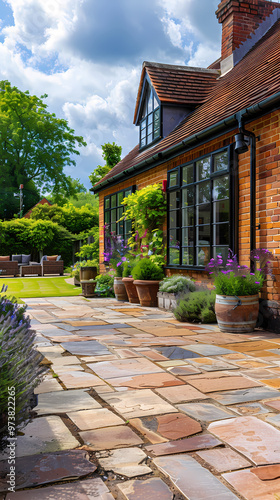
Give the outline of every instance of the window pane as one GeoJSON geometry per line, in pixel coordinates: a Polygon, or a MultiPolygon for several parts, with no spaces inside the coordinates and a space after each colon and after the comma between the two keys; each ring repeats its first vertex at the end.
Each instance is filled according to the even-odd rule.
{"type": "Polygon", "coordinates": [[[182,181],[183,185],[185,184],[189,184],[193,183],[194,179],[193,174],[193,164],[192,164],[185,167],[183,167],[182,172],[182,181]]]}
{"type": "Polygon", "coordinates": [[[213,228],[215,238],[214,239],[215,243],[218,245],[228,245],[229,243],[229,224],[218,224],[220,225],[215,225],[213,228]]]}
{"type": "Polygon", "coordinates": [[[109,212],[105,212],[105,219],[104,219],[106,224],[110,223],[110,212],[108,211],[109,212]]]}
{"type": "Polygon", "coordinates": [[[182,251],[182,264],[187,265],[194,265],[194,259],[193,254],[194,256],[194,250],[189,248],[183,248],[182,251]]]}
{"type": "Polygon", "coordinates": [[[220,153],[215,155],[214,156],[214,172],[215,172],[227,169],[228,167],[228,155],[227,151],[224,151],[220,153]]]}
{"type": "Polygon", "coordinates": [[[127,234],[131,232],[132,226],[131,220],[126,220],[125,222],[124,220],[125,233],[127,234]]]}
{"type": "Polygon", "coordinates": [[[190,228],[183,228],[182,231],[182,245],[185,246],[193,246],[194,244],[194,232],[193,227],[188,227],[190,228]]]}
{"type": "Polygon", "coordinates": [[[192,186],[189,187],[182,190],[182,207],[191,206],[194,204],[194,187],[192,186]]]}
{"type": "Polygon", "coordinates": [[[115,208],[116,207],[116,203],[117,199],[116,195],[112,195],[111,198],[111,208],[115,208]]]}
{"type": "Polygon", "coordinates": [[[179,204],[179,199],[180,193],[178,191],[174,191],[169,194],[169,208],[170,210],[174,210],[174,209],[178,208],[179,204]]]}
{"type": "Polygon", "coordinates": [[[117,215],[118,221],[122,216],[124,211],[124,207],[121,207],[117,209],[117,215]]]}
{"type": "Polygon", "coordinates": [[[121,205],[122,202],[124,197],[124,192],[120,192],[119,194],[118,192],[118,205],[121,205]]]}
{"type": "Polygon", "coordinates": [[[222,199],[229,198],[229,176],[224,176],[220,178],[215,180],[213,186],[213,198],[214,200],[218,200],[222,199]]]}
{"type": "Polygon", "coordinates": [[[210,247],[204,246],[202,247],[198,247],[197,250],[197,264],[201,266],[205,266],[210,260],[210,247]]]}
{"type": "Polygon", "coordinates": [[[146,137],[142,139],[141,139],[140,143],[140,147],[144,147],[146,144],[146,137]]]}
{"type": "Polygon", "coordinates": [[[228,255],[228,252],[229,248],[227,247],[214,247],[213,250],[213,255],[215,259],[218,255],[222,256],[224,264],[226,263],[228,255]]]}
{"type": "Polygon", "coordinates": [[[151,125],[153,121],[153,114],[149,114],[148,117],[148,125],[151,125]]]}
{"type": "Polygon", "coordinates": [[[176,228],[177,226],[177,211],[172,211],[174,212],[170,212],[169,217],[169,227],[172,228],[176,228]]]}
{"type": "Polygon", "coordinates": [[[171,264],[175,265],[175,264],[179,265],[180,263],[179,259],[180,257],[180,253],[179,249],[171,248],[170,247],[169,254],[169,264],[171,264]]]}
{"type": "Polygon", "coordinates": [[[210,225],[206,225],[204,226],[198,226],[197,231],[198,239],[198,243],[200,246],[209,245],[210,243],[210,225]]]}
{"type": "Polygon", "coordinates": [[[203,224],[210,224],[211,220],[211,204],[204,204],[198,206],[197,215],[197,221],[196,223],[200,225],[203,224]]]}
{"type": "Polygon", "coordinates": [[[153,131],[153,124],[152,124],[148,126],[148,135],[151,135],[153,131]]]}
{"type": "Polygon", "coordinates": [[[111,232],[117,233],[116,232],[116,223],[112,223],[111,226],[111,232]]]}
{"type": "Polygon", "coordinates": [[[130,195],[131,193],[131,189],[127,190],[125,190],[124,195],[124,197],[126,197],[130,195]]]}
{"type": "Polygon", "coordinates": [[[185,226],[189,226],[193,225],[194,221],[194,208],[187,208],[182,210],[182,225],[185,226]]]}
{"type": "Polygon", "coordinates": [[[174,171],[176,172],[169,173],[169,187],[177,186],[178,182],[178,171],[174,171]]]}
{"type": "Polygon", "coordinates": [[[202,183],[197,185],[197,191],[198,195],[197,198],[197,202],[198,204],[210,202],[211,201],[211,197],[210,182],[204,182],[202,183]]]}
{"type": "Polygon", "coordinates": [[[105,201],[105,209],[109,209],[110,207],[110,198],[106,198],[105,201]]]}
{"type": "Polygon", "coordinates": [[[140,123],[140,129],[141,131],[145,129],[146,127],[146,119],[144,120],[140,123]]]}
{"type": "Polygon", "coordinates": [[[116,210],[112,210],[111,213],[111,220],[112,222],[116,222],[117,218],[117,210],[115,209],[116,210]]]}
{"type": "Polygon", "coordinates": [[[214,204],[214,222],[228,222],[229,220],[229,200],[222,200],[224,201],[219,201],[214,204]]]}
{"type": "Polygon", "coordinates": [[[148,92],[149,97],[148,100],[148,113],[150,113],[153,109],[153,95],[152,88],[150,88],[148,92]]]}
{"type": "Polygon", "coordinates": [[[209,177],[210,177],[210,157],[207,157],[203,159],[196,162],[197,176],[197,181],[205,179],[209,177]]]}
{"type": "Polygon", "coordinates": [[[173,229],[169,231],[169,242],[170,246],[179,246],[179,244],[177,236],[177,229],[173,229]]]}

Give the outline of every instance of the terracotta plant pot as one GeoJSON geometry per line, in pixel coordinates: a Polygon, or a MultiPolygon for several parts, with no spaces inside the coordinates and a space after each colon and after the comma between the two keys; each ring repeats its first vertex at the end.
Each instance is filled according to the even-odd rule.
{"type": "Polygon", "coordinates": [[[122,277],[115,277],[114,280],[114,291],[116,299],[120,301],[128,301],[128,298],[125,286],[123,282],[122,281],[122,277]]]}
{"type": "Polygon", "coordinates": [[[81,281],[82,291],[82,295],[85,297],[94,297],[95,295],[95,293],[96,281],[84,280],[81,281]]]}
{"type": "Polygon", "coordinates": [[[85,267],[80,267],[80,281],[82,280],[86,280],[95,279],[97,275],[97,267],[93,266],[83,266],[85,267]]]}
{"type": "Polygon", "coordinates": [[[132,303],[137,303],[139,304],[140,302],[136,287],[134,284],[134,279],[131,277],[126,277],[122,278],[122,280],[123,284],[124,283],[126,290],[129,302],[132,303]]]}
{"type": "Polygon", "coordinates": [[[247,333],[253,331],[256,325],[259,311],[259,295],[239,296],[228,296],[216,295],[215,311],[219,328],[222,332],[237,333],[247,333]]]}
{"type": "Polygon", "coordinates": [[[158,307],[158,303],[157,292],[158,294],[160,279],[159,281],[145,280],[134,280],[134,284],[136,287],[140,302],[142,306],[154,307],[158,307]]]}

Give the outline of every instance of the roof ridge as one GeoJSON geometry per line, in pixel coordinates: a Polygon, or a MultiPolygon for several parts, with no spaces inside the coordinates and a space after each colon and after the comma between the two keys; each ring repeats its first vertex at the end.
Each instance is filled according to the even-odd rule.
{"type": "Polygon", "coordinates": [[[148,67],[162,68],[171,69],[179,71],[194,72],[200,72],[212,74],[219,74],[219,70],[205,68],[197,67],[186,66],[176,65],[161,63],[154,62],[144,61],[142,66],[143,68],[148,67]]]}

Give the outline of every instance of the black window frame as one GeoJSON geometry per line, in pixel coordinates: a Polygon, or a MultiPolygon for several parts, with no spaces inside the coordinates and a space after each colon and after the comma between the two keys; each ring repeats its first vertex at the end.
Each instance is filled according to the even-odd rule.
{"type": "Polygon", "coordinates": [[[131,229],[127,232],[127,225],[132,224],[128,221],[124,221],[118,222],[121,216],[124,211],[124,207],[121,203],[125,197],[134,192],[135,192],[135,186],[131,186],[117,191],[104,197],[104,251],[106,251],[106,232],[109,228],[110,233],[114,231],[117,236],[121,236],[124,241],[127,241],[127,236],[130,237],[131,235],[131,229]],[[116,218],[112,222],[112,216],[114,210],[116,213],[116,218]],[[109,214],[110,221],[106,220],[106,214],[109,214]],[[122,194],[122,198],[120,202],[118,201],[121,194],[122,194]],[[115,224],[117,229],[115,229],[111,226],[115,224]],[[115,205],[113,201],[115,196],[116,203],[115,205]]]}
{"type": "Polygon", "coordinates": [[[237,159],[232,145],[230,145],[206,154],[176,167],[168,172],[167,191],[168,206],[167,221],[167,268],[198,270],[202,271],[206,265],[197,263],[197,249],[202,247],[199,245],[198,230],[199,225],[197,222],[198,213],[197,192],[196,186],[205,182],[210,182],[210,223],[209,259],[214,256],[214,248],[224,246],[213,243],[213,225],[223,224],[214,220],[213,213],[214,204],[213,189],[214,181],[227,175],[229,176],[229,220],[228,224],[229,238],[228,248],[237,253],[238,221],[237,222],[238,204],[238,190],[237,159]],[[185,186],[193,186],[193,194],[194,198],[193,205],[193,222],[189,227],[187,224],[183,225],[183,191],[185,186]],[[194,263],[190,264],[183,263],[183,249],[192,247],[183,244],[183,231],[189,229],[193,231],[193,255],[194,263]],[[198,162],[210,157],[210,174],[208,178],[199,180],[196,178],[197,170],[196,166],[198,162]],[[219,171],[214,172],[214,156],[227,151],[228,163],[227,168],[219,171]],[[183,182],[183,168],[193,166],[193,181],[184,185],[183,182]],[[170,263],[170,257],[171,249],[179,250],[179,263],[170,263]],[[170,228],[170,221],[172,217],[172,211],[176,219],[175,225],[170,228]],[[176,240],[176,244],[170,245],[170,237],[176,240]],[[170,210],[170,203],[175,203],[173,210],[170,210]],[[170,179],[172,178],[172,184],[170,187],[170,179]]]}
{"type": "Polygon", "coordinates": [[[145,114],[139,121],[139,151],[147,148],[157,141],[162,138],[162,117],[161,104],[152,85],[147,81],[146,83],[142,107],[141,110],[141,115],[145,114]],[[148,106],[150,93],[152,93],[152,109],[149,113],[148,106]],[[157,128],[155,129],[155,119],[157,114],[158,114],[157,118],[158,124],[157,128]],[[141,145],[142,138],[145,137],[145,144],[141,145]],[[152,127],[152,131],[153,132],[149,133],[149,127],[152,127]],[[146,131],[145,135],[141,135],[143,130],[146,131]],[[151,136],[151,141],[150,139],[149,143],[147,139],[151,136]],[[155,101],[157,104],[156,108],[154,105],[155,101]],[[155,130],[158,132],[155,136],[155,130]]]}

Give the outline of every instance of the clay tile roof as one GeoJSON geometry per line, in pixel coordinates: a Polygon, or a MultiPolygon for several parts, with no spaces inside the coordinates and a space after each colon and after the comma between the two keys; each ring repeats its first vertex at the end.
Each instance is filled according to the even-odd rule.
{"type": "Polygon", "coordinates": [[[280,19],[274,25],[253,48],[234,68],[217,81],[205,102],[184,119],[168,136],[149,148],[140,152],[137,146],[118,164],[113,168],[100,183],[144,161],[149,160],[151,169],[153,165],[151,157],[181,143],[181,141],[197,134],[242,110],[261,102],[280,91],[280,19]]]}
{"type": "Polygon", "coordinates": [[[134,119],[134,123],[136,122],[145,74],[147,73],[156,92],[158,97],[162,104],[167,103],[183,105],[197,105],[203,103],[216,81],[219,75],[218,71],[210,69],[196,68],[149,62],[144,62],[140,82],[137,98],[134,119]]]}

